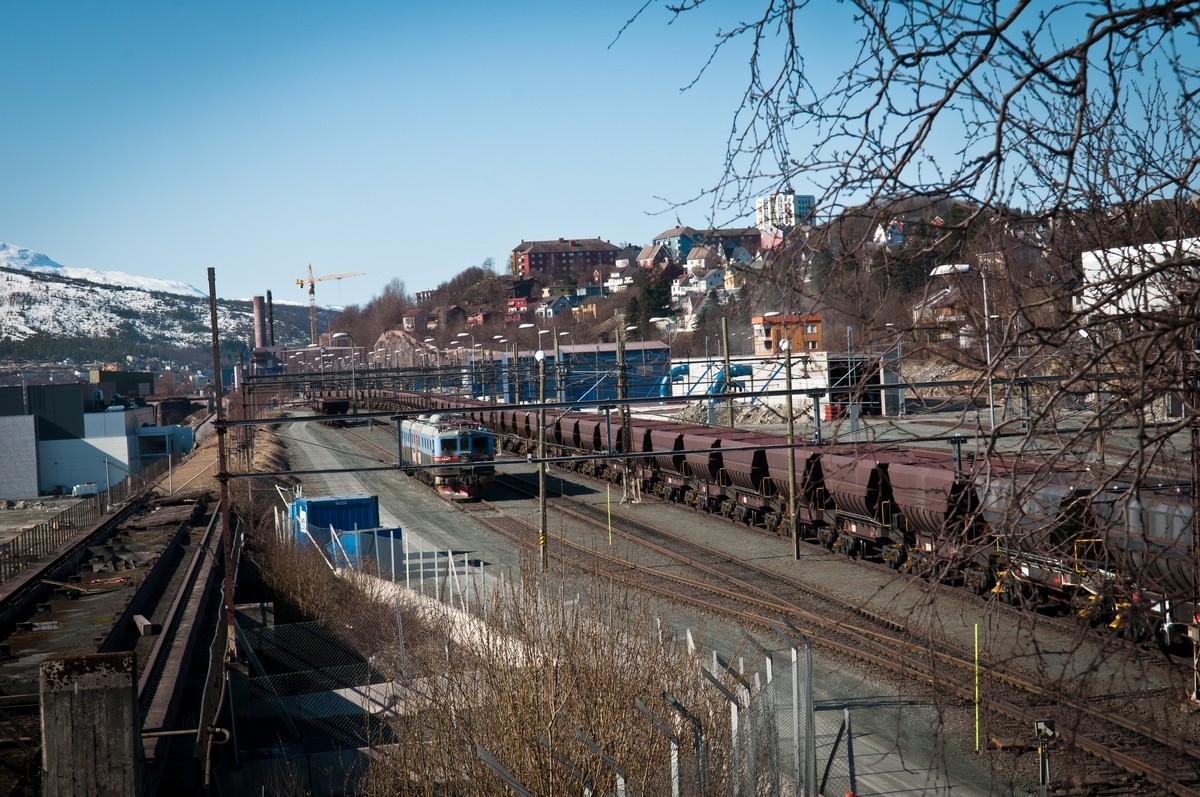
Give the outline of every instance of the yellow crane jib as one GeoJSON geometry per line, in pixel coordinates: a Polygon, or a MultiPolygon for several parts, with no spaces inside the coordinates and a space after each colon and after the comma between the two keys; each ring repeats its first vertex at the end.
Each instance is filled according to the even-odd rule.
{"type": "Polygon", "coordinates": [[[315,297],[315,283],[318,282],[365,275],[363,271],[356,271],[314,276],[312,267],[309,263],[307,277],[297,278],[295,283],[302,288],[307,284],[310,306],[310,322],[311,344],[318,344],[318,332],[315,297]]]}

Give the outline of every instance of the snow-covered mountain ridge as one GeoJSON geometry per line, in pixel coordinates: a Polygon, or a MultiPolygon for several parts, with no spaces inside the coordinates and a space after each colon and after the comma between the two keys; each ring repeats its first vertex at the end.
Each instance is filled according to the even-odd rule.
{"type": "Polygon", "coordinates": [[[135,288],[153,292],[163,292],[203,298],[207,293],[183,282],[136,276],[118,271],[102,271],[86,268],[75,268],[61,265],[42,253],[0,242],[0,268],[26,271],[84,281],[96,284],[127,288],[135,288]]]}
{"type": "MultiPolygon", "coordinates": [[[[0,244],[0,340],[20,341],[39,336],[70,338],[113,338],[139,344],[176,348],[211,347],[212,336],[207,294],[181,282],[138,277],[118,272],[104,272],[64,267],[44,255],[6,244],[0,244]]],[[[253,314],[250,300],[217,300],[218,333],[221,339],[253,343],[253,314]]],[[[279,345],[301,346],[308,342],[308,308],[294,305],[274,307],[275,339],[279,345]]]]}

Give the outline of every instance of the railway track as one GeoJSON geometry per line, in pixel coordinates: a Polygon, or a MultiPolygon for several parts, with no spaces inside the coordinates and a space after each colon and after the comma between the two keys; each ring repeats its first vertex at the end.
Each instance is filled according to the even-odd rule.
{"type": "MultiPolygon", "coordinates": [[[[0,660],[0,702],[13,716],[24,715],[19,725],[33,743],[41,736],[38,720],[40,663],[48,657],[134,652],[137,664],[136,700],[146,766],[143,775],[146,783],[157,782],[167,768],[194,755],[195,747],[178,729],[200,702],[192,675],[198,655],[212,636],[211,610],[220,568],[216,558],[219,510],[203,491],[157,497],[150,486],[101,518],[94,526],[78,528],[54,553],[24,567],[18,576],[0,585],[0,617],[4,618],[4,652],[0,660]]],[[[18,758],[38,755],[35,743],[27,749],[6,744],[0,754],[5,762],[23,773],[28,767],[18,758]]],[[[206,469],[206,463],[194,463],[194,469],[206,469]]],[[[192,738],[203,730],[192,728],[192,738]]]]}
{"type": "MultiPolygon", "coordinates": [[[[610,555],[586,542],[574,542],[559,534],[549,537],[550,555],[589,572],[600,572],[638,589],[728,617],[765,630],[780,617],[786,617],[819,646],[907,679],[916,675],[939,690],[951,692],[968,703],[976,698],[974,655],[946,639],[932,640],[895,619],[865,611],[857,600],[795,580],[731,555],[727,550],[700,545],[682,535],[622,516],[611,532],[658,557],[647,563],[642,555],[610,555]]],[[[1051,719],[1064,742],[1171,795],[1200,795],[1200,746],[1182,740],[1176,733],[1131,717],[1127,711],[1110,711],[995,662],[980,661],[986,708],[1030,728],[1035,721],[1051,719]]],[[[553,511],[577,524],[608,533],[608,517],[598,506],[556,495],[553,511]]],[[[507,514],[499,504],[488,504],[495,516],[476,515],[477,520],[527,547],[537,538],[529,521],[507,514]]],[[[504,485],[535,495],[530,487],[508,476],[504,485]]]]}
{"type": "MultiPolygon", "coordinates": [[[[1103,781],[1109,789],[1156,789],[1155,793],[1200,796],[1200,747],[1178,732],[1138,717],[1158,717],[1179,707],[1161,705],[1170,699],[1159,690],[1127,696],[1121,710],[1105,710],[1078,685],[1044,684],[1035,674],[991,661],[979,661],[981,688],[977,693],[975,655],[951,639],[930,639],[925,632],[909,628],[903,620],[865,609],[861,600],[801,582],[732,555],[728,550],[700,545],[682,535],[623,516],[613,520],[604,509],[557,493],[548,508],[556,519],[555,528],[574,528],[577,532],[548,534],[547,555],[583,572],[600,575],[670,600],[765,630],[782,616],[804,631],[815,644],[906,680],[914,677],[969,706],[980,695],[987,710],[1001,715],[1028,729],[1036,721],[1052,719],[1059,739],[1109,768],[1089,780],[1093,787],[1103,781]],[[637,548],[637,552],[609,553],[593,544],[596,537],[610,534],[637,548]]],[[[487,501],[460,507],[480,522],[522,547],[537,548],[537,529],[528,519],[511,514],[501,503],[487,501]]],[[[537,488],[510,474],[500,479],[507,488],[535,497],[537,488]]],[[[387,449],[350,431],[362,443],[385,453],[387,449]]]]}

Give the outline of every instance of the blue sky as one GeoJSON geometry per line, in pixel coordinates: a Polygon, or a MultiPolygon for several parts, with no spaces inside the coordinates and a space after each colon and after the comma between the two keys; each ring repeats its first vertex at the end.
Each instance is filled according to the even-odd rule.
{"type": "MultiPolygon", "coordinates": [[[[0,161],[7,185],[0,198],[0,241],[43,252],[61,264],[181,280],[207,290],[207,267],[214,267],[220,297],[243,298],[271,291],[276,301],[306,301],[297,277],[360,270],[366,275],[317,285],[321,304],[364,304],[397,277],[410,293],[432,287],[490,256],[503,271],[509,251],[522,239],[599,236],[616,243],[643,244],[676,222],[661,198],[685,200],[719,180],[729,125],[747,78],[746,54],[732,51],[716,61],[695,88],[681,93],[706,60],[720,21],[703,9],[674,22],[657,6],[612,43],[643,0],[512,2],[346,2],[192,0],[9,2],[0,14],[6,40],[0,51],[0,87],[9,117],[0,128],[0,161]]],[[[699,203],[678,213],[684,224],[708,225],[710,208],[699,203]]],[[[742,219],[718,215],[717,224],[750,223],[753,208],[742,219]]]]}

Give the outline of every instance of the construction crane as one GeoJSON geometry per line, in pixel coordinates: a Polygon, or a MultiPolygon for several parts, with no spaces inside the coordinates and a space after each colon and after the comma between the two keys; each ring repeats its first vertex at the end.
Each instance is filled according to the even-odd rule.
{"type": "Polygon", "coordinates": [[[318,329],[315,296],[315,283],[318,282],[364,275],[364,271],[357,271],[314,276],[311,264],[308,264],[308,277],[296,279],[296,284],[302,288],[307,285],[310,307],[310,321],[311,343],[314,345],[318,343],[318,329]]]}

